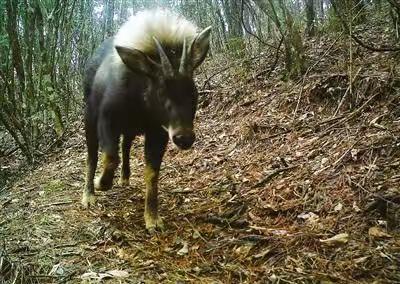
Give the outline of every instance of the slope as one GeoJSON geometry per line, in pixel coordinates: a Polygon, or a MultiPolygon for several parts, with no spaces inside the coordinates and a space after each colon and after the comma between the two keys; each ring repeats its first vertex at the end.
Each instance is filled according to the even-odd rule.
{"type": "Polygon", "coordinates": [[[266,54],[248,62],[241,61],[226,70],[223,59],[212,62],[203,74],[208,79],[204,89],[197,119],[197,141],[193,150],[184,153],[169,147],[163,165],[160,197],[161,213],[167,226],[165,232],[150,236],[144,229],[143,215],[143,139],[137,139],[132,150],[132,168],[131,187],[123,188],[116,185],[112,191],[98,194],[98,207],[88,211],[82,209],[79,204],[84,178],[85,149],[82,125],[78,123],[70,138],[46,163],[20,180],[5,194],[0,197],[0,206],[3,218],[0,222],[0,233],[3,244],[0,271],[6,280],[16,279],[23,283],[75,283],[108,279],[112,282],[135,283],[142,281],[149,283],[305,283],[316,282],[379,283],[400,281],[400,234],[399,217],[400,117],[399,79],[395,56],[360,50],[351,67],[352,73],[346,72],[346,43],[338,43],[333,50],[329,38],[310,43],[308,58],[312,62],[305,76],[297,81],[280,80],[283,68],[280,62],[274,70],[270,70],[273,59],[266,54]]]}

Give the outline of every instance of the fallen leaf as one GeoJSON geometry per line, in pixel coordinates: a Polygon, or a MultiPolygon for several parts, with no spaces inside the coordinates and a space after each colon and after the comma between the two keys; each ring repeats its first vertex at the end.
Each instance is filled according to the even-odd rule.
{"type": "Polygon", "coordinates": [[[343,206],[340,202],[334,207],[334,211],[337,212],[341,211],[343,208],[343,206]]]}
{"type": "Polygon", "coordinates": [[[273,250],[269,248],[268,248],[257,254],[252,256],[253,259],[258,259],[263,258],[267,255],[273,250]]]}
{"type": "Polygon", "coordinates": [[[154,261],[152,260],[147,260],[140,264],[141,267],[149,268],[154,266],[154,261]]]}
{"type": "Polygon", "coordinates": [[[64,268],[63,268],[61,263],[57,263],[59,264],[54,265],[48,275],[54,275],[61,276],[65,274],[65,272],[64,268]]]}
{"type": "Polygon", "coordinates": [[[319,218],[320,217],[316,214],[312,212],[307,212],[309,213],[303,213],[297,216],[298,218],[302,219],[311,224],[316,223],[318,222],[319,218]]]}
{"type": "Polygon", "coordinates": [[[332,246],[345,244],[349,241],[348,240],[349,235],[346,233],[342,233],[337,235],[336,235],[330,238],[324,240],[320,240],[320,242],[325,244],[328,245],[332,245],[332,246]]]}
{"type": "Polygon", "coordinates": [[[99,280],[100,281],[104,279],[111,278],[127,278],[129,275],[129,273],[125,271],[117,270],[111,270],[104,273],[89,272],[82,274],[80,278],[84,280],[95,279],[99,280]]]}
{"type": "Polygon", "coordinates": [[[119,249],[118,250],[116,254],[117,257],[124,260],[127,260],[132,256],[123,249],[121,248],[119,249]]]}
{"type": "Polygon", "coordinates": [[[360,212],[361,210],[357,205],[355,201],[353,203],[353,208],[355,211],[356,212],[360,212]]]}
{"type": "Polygon", "coordinates": [[[201,233],[200,235],[199,231],[195,230],[194,231],[192,235],[193,238],[196,239],[200,238],[201,237],[201,233]]]}
{"type": "Polygon", "coordinates": [[[381,228],[377,227],[370,227],[368,231],[369,236],[373,238],[391,238],[392,236],[382,230],[381,228]]]}
{"type": "Polygon", "coordinates": [[[322,158],[321,163],[321,167],[325,167],[323,166],[330,160],[327,158],[322,158]]]}
{"type": "Polygon", "coordinates": [[[95,272],[88,272],[83,274],[79,277],[84,280],[89,279],[99,279],[99,274],[95,272]]]}
{"type": "Polygon", "coordinates": [[[188,243],[184,241],[183,243],[183,247],[177,252],[177,254],[183,256],[181,255],[185,255],[187,254],[189,250],[188,247],[188,243]]]}
{"type": "Polygon", "coordinates": [[[354,263],[359,264],[363,263],[370,257],[368,256],[364,256],[366,257],[362,257],[355,259],[354,258],[354,263]]]}
{"type": "Polygon", "coordinates": [[[242,255],[244,256],[248,255],[248,254],[253,247],[254,246],[248,245],[243,245],[245,246],[240,246],[234,250],[234,253],[238,255],[242,255]]]}
{"type": "Polygon", "coordinates": [[[268,232],[274,235],[283,236],[289,235],[288,231],[284,230],[280,229],[282,230],[276,229],[268,229],[268,232]]]}
{"type": "Polygon", "coordinates": [[[388,225],[386,220],[378,220],[378,224],[381,226],[387,227],[386,226],[388,225]]]}
{"type": "Polygon", "coordinates": [[[353,161],[357,161],[359,152],[361,152],[357,149],[353,149],[349,152],[351,153],[351,158],[352,156],[353,161]]]}
{"type": "Polygon", "coordinates": [[[107,271],[106,274],[108,274],[112,275],[113,278],[126,278],[130,275],[129,274],[127,271],[119,270],[109,270],[111,271],[107,271]]]}

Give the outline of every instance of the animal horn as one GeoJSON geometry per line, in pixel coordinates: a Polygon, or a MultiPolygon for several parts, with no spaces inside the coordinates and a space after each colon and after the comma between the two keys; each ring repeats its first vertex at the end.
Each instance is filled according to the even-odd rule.
{"type": "Polygon", "coordinates": [[[160,58],[161,62],[161,65],[164,75],[168,77],[172,77],[174,73],[173,70],[172,66],[167,56],[157,38],[153,37],[154,41],[155,41],[160,58]]]}
{"type": "Polygon", "coordinates": [[[186,38],[185,38],[183,43],[182,54],[181,60],[180,62],[179,73],[183,75],[188,75],[186,74],[190,73],[188,61],[188,49],[186,45],[186,38]]]}

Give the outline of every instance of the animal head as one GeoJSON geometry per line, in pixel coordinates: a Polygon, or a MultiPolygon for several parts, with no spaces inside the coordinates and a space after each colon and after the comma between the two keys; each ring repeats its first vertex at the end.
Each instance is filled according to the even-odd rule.
{"type": "Polygon", "coordinates": [[[181,149],[189,149],[194,142],[195,138],[193,127],[198,97],[197,90],[193,78],[193,72],[204,60],[208,52],[210,39],[211,26],[198,33],[193,24],[167,11],[157,11],[153,14],[149,13],[133,17],[129,25],[142,31],[133,35],[126,31],[127,25],[123,26],[115,41],[115,48],[124,65],[134,73],[139,73],[149,78],[149,85],[148,100],[156,111],[162,126],[168,133],[173,143],[181,149]],[[123,36],[130,36],[132,40],[128,40],[123,36]]]}

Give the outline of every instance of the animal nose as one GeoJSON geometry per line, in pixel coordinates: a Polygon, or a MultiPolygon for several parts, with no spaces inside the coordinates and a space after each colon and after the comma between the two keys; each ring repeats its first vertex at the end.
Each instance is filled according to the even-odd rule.
{"type": "Polygon", "coordinates": [[[184,134],[180,134],[178,133],[174,135],[172,139],[174,144],[178,146],[181,149],[185,150],[190,148],[193,144],[195,140],[195,137],[194,133],[184,134]]]}

